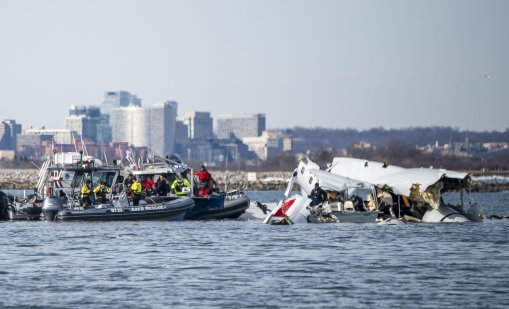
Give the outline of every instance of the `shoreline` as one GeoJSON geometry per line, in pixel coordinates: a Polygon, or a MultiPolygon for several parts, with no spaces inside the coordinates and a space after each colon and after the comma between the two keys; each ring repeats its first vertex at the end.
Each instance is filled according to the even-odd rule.
{"type": "MultiPolygon", "coordinates": [[[[213,176],[221,190],[230,190],[239,189],[249,191],[286,191],[288,180],[291,176],[293,171],[287,172],[281,171],[263,172],[223,171],[211,171],[213,176]]],[[[36,186],[38,175],[38,169],[0,169],[0,190],[23,189],[31,190],[36,186]]],[[[478,181],[472,182],[471,192],[490,192],[509,191],[509,183],[491,184],[478,181]]]]}

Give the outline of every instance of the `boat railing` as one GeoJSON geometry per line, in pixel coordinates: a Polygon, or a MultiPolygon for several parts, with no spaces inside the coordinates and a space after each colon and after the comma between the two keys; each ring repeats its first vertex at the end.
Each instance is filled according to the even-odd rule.
{"type": "Polygon", "coordinates": [[[129,207],[130,205],[126,190],[125,191],[124,184],[122,183],[117,183],[112,186],[111,201],[114,207],[129,207]]]}
{"type": "Polygon", "coordinates": [[[45,191],[44,193],[44,189],[46,185],[48,177],[48,169],[52,162],[49,158],[42,165],[38,173],[38,181],[36,186],[38,194],[42,197],[44,197],[45,191]]]}
{"type": "Polygon", "coordinates": [[[80,195],[78,191],[74,191],[69,187],[65,187],[61,188],[55,187],[57,188],[53,188],[53,195],[57,196],[58,197],[64,197],[67,201],[66,203],[68,208],[73,209],[79,207],[80,207],[80,195]]]}
{"type": "Polygon", "coordinates": [[[227,177],[224,184],[224,192],[241,192],[246,190],[248,186],[248,183],[246,179],[236,182],[230,182],[230,181],[229,177],[227,177]]]}
{"type": "Polygon", "coordinates": [[[233,190],[225,192],[225,199],[230,200],[235,200],[240,198],[244,196],[245,195],[243,191],[241,190],[235,189],[237,190],[233,190]]]}

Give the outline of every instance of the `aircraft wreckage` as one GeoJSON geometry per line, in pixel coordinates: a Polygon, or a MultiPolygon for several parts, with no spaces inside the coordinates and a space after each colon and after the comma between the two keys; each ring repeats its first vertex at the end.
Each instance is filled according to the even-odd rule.
{"type": "Polygon", "coordinates": [[[386,163],[345,157],[336,157],[326,170],[321,170],[319,166],[307,158],[301,160],[291,177],[285,194],[286,198],[278,204],[265,219],[264,223],[283,224],[314,222],[366,223],[373,222],[425,222],[429,223],[482,221],[481,208],[469,199],[468,209],[465,211],[464,195],[469,193],[471,179],[468,173],[432,168],[404,168],[386,163]],[[327,197],[320,205],[314,206],[311,193],[316,183],[327,193],[327,197]],[[459,205],[445,204],[441,194],[449,191],[461,192],[461,201],[459,205]],[[289,195],[295,183],[300,187],[300,194],[289,195]]]}

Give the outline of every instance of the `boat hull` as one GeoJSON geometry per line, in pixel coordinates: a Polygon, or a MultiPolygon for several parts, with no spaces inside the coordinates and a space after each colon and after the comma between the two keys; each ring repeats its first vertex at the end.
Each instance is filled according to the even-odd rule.
{"type": "Polygon", "coordinates": [[[195,205],[191,198],[182,198],[168,201],[140,206],[122,207],[96,208],[84,210],[65,210],[58,212],[57,219],[61,221],[70,221],[74,220],[85,221],[113,221],[136,220],[155,220],[174,221],[183,220],[185,213],[195,205]]]}
{"type": "Polygon", "coordinates": [[[377,218],[379,214],[378,212],[372,211],[360,212],[338,211],[332,211],[331,213],[337,217],[339,221],[339,223],[376,223],[377,218]]]}
{"type": "Polygon", "coordinates": [[[34,205],[26,206],[21,206],[17,207],[13,205],[9,207],[7,211],[9,220],[40,220],[42,212],[42,208],[38,206],[34,205]]]}
{"type": "Polygon", "coordinates": [[[187,212],[184,218],[186,220],[196,220],[219,219],[237,219],[249,208],[250,202],[249,198],[245,196],[238,196],[234,198],[226,198],[222,195],[213,195],[206,197],[193,197],[195,204],[195,206],[187,212]]]}

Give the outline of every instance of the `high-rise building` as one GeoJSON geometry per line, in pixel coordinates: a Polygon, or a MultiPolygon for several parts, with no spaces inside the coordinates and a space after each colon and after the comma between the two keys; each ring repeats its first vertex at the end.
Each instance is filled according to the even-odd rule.
{"type": "Polygon", "coordinates": [[[176,132],[175,143],[178,144],[183,145],[189,142],[188,127],[185,123],[177,118],[176,125],[176,132]]]}
{"type": "Polygon", "coordinates": [[[132,145],[137,146],[148,147],[150,139],[150,111],[146,108],[135,106],[131,106],[127,107],[117,108],[112,110],[110,119],[112,130],[112,142],[127,142],[132,145]]]}
{"type": "Polygon", "coordinates": [[[118,108],[132,106],[141,106],[141,99],[127,91],[110,91],[105,93],[104,101],[103,101],[100,107],[100,113],[101,113],[98,125],[97,126],[97,135],[96,140],[100,143],[106,143],[112,141],[112,128],[110,123],[111,115],[112,110],[118,108]]]}
{"type": "Polygon", "coordinates": [[[73,131],[77,134],[76,138],[81,137],[81,138],[93,141],[97,141],[97,131],[101,116],[100,112],[100,108],[96,106],[80,106],[72,105],[69,111],[69,116],[65,118],[66,124],[66,129],[73,131]]]}
{"type": "Polygon", "coordinates": [[[127,142],[132,145],[139,147],[146,147],[154,154],[163,156],[174,153],[175,147],[176,116],[177,112],[177,102],[167,101],[169,102],[160,102],[156,103],[150,107],[144,107],[132,106],[113,109],[111,113],[112,138],[113,142],[127,142]]]}
{"type": "Polygon", "coordinates": [[[16,150],[16,140],[17,134],[20,134],[22,129],[21,124],[17,124],[15,120],[4,120],[0,122],[0,150],[16,150]]]}
{"type": "Polygon", "coordinates": [[[97,132],[96,141],[99,143],[107,143],[111,141],[112,139],[112,130],[110,124],[109,126],[110,120],[110,116],[105,114],[105,115],[101,114],[99,121],[97,125],[97,132]]]}
{"type": "Polygon", "coordinates": [[[149,149],[153,151],[154,154],[163,155],[172,155],[175,151],[176,125],[177,110],[178,104],[174,101],[168,101],[164,102],[158,102],[150,107],[150,142],[149,149]]]}
{"type": "Polygon", "coordinates": [[[101,105],[100,110],[101,114],[110,115],[112,110],[116,108],[131,106],[141,106],[141,99],[127,91],[113,91],[105,92],[105,97],[103,102],[101,105]]]}
{"type": "Polygon", "coordinates": [[[183,116],[178,118],[188,127],[188,137],[191,139],[208,139],[213,138],[213,120],[209,112],[200,112],[197,111],[193,112],[188,112],[183,116]]]}
{"type": "Polygon", "coordinates": [[[76,105],[71,105],[70,109],[69,110],[69,116],[84,116],[92,118],[99,118],[101,114],[99,106],[88,106],[80,105],[82,106],[76,105]]]}
{"type": "Polygon", "coordinates": [[[217,138],[222,139],[226,139],[234,137],[238,139],[242,139],[245,137],[253,137],[260,136],[265,129],[266,125],[266,119],[265,114],[256,114],[252,115],[222,115],[217,117],[216,126],[216,134],[217,138]]]}

